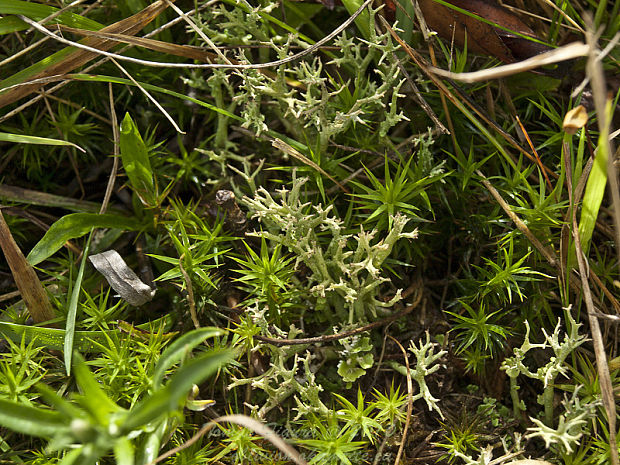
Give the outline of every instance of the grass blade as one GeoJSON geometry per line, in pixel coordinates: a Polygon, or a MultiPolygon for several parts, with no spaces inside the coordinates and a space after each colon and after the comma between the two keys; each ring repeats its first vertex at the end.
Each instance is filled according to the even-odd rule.
{"type": "Polygon", "coordinates": [[[232,360],[234,352],[230,350],[214,349],[201,356],[194,358],[179,369],[172,377],[165,387],[157,391],[153,395],[136,405],[131,411],[122,427],[122,431],[127,433],[149,423],[165,413],[178,409],[181,401],[189,392],[193,384],[199,384],[217,371],[224,365],[232,360]]]}
{"type": "Polygon", "coordinates": [[[94,228],[91,228],[87,243],[84,249],[80,267],[73,287],[67,314],[64,343],[64,359],[67,376],[71,375],[71,367],[73,351],[73,347],[75,334],[75,323],[76,319],[78,302],[81,289],[81,285],[83,278],[85,266],[87,259],[94,228]]]}
{"type": "Polygon", "coordinates": [[[217,328],[211,328],[207,327],[194,330],[176,339],[161,355],[153,374],[153,385],[155,389],[159,388],[165,374],[166,370],[179,361],[194,348],[207,339],[225,334],[225,332],[217,328]]]}
{"type": "MultiPolygon", "coordinates": [[[[42,20],[58,12],[58,8],[38,3],[18,0],[3,0],[0,4],[0,15],[24,15],[36,21],[42,20]]],[[[104,26],[88,18],[69,12],[64,11],[51,20],[49,24],[62,24],[71,27],[80,28],[90,30],[99,30],[104,26]]],[[[4,26],[11,25],[11,29],[4,30],[0,30],[0,33],[16,32],[28,28],[26,23],[13,16],[2,18],[4,26]]]]}
{"type": "Polygon", "coordinates": [[[85,153],[85,150],[77,145],[73,143],[66,141],[55,139],[40,137],[26,135],[7,133],[0,133],[0,141],[9,142],[30,144],[43,145],[66,146],[71,146],[85,153]]]}

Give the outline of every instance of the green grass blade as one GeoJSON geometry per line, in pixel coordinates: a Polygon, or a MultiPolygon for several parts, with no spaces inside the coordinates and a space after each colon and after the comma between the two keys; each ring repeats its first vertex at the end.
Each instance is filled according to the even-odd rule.
{"type": "MultiPolygon", "coordinates": [[[[23,340],[28,343],[34,341],[35,345],[46,347],[57,350],[62,350],[64,346],[64,342],[66,331],[63,329],[33,326],[0,321],[0,336],[13,341],[19,343],[23,340]]],[[[101,351],[101,347],[97,346],[95,342],[106,346],[108,338],[115,340],[125,337],[131,337],[131,335],[115,330],[108,330],[106,331],[75,331],[74,338],[74,348],[79,351],[91,353],[101,351]]],[[[162,332],[168,330],[172,324],[173,320],[169,314],[159,319],[136,326],[134,327],[146,331],[161,327],[162,332]]]]}
{"type": "Polygon", "coordinates": [[[2,132],[0,135],[0,141],[7,142],[22,143],[29,144],[42,145],[65,146],[71,146],[83,152],[86,150],[73,143],[66,141],[55,139],[34,136],[17,134],[7,133],[2,132]]]}
{"type": "MultiPolygon", "coordinates": [[[[191,102],[240,122],[244,122],[243,118],[228,111],[198,99],[167,89],[154,85],[138,81],[136,82],[146,90],[162,93],[177,98],[191,102]]],[[[93,82],[103,82],[121,84],[132,86],[137,86],[131,80],[118,77],[99,75],[77,74],[71,74],[66,76],[77,80],[93,82]]],[[[279,138],[303,153],[308,150],[307,146],[285,135],[272,130],[268,130],[264,133],[274,138],[279,138]]]]}
{"type": "Polygon", "coordinates": [[[7,16],[0,19],[0,35],[4,35],[19,31],[23,29],[26,25],[23,21],[18,18],[14,16],[7,16]]]}
{"type": "Polygon", "coordinates": [[[587,254],[598,214],[604,195],[607,182],[607,162],[608,154],[606,149],[607,144],[599,142],[598,149],[591,172],[588,179],[582,203],[582,208],[579,226],[579,235],[583,251],[587,254]]]}
{"type": "Polygon", "coordinates": [[[99,228],[113,228],[127,230],[138,230],[141,226],[140,222],[135,219],[114,214],[75,213],[64,216],[53,224],[40,241],[36,244],[28,255],[27,259],[32,266],[36,265],[51,256],[63,246],[66,241],[85,235],[94,227],[99,228]]]}
{"type": "MultiPolygon", "coordinates": [[[[586,256],[588,252],[590,243],[602,201],[604,196],[608,173],[607,170],[608,154],[608,148],[609,126],[602,128],[599,137],[597,150],[592,169],[588,178],[582,203],[582,207],[580,221],[578,230],[582,249],[586,256]]],[[[605,109],[609,116],[607,120],[611,121],[612,106],[610,99],[605,109]]]]}
{"type": "Polygon", "coordinates": [[[194,348],[207,339],[225,334],[225,332],[217,328],[211,328],[207,327],[194,330],[176,339],[161,355],[155,368],[153,376],[153,385],[155,389],[159,388],[165,374],[166,370],[170,368],[184,357],[194,348]]]}
{"type": "Polygon", "coordinates": [[[80,404],[89,411],[92,416],[97,419],[98,423],[107,426],[110,414],[122,409],[112,401],[105,393],[88,368],[85,361],[80,354],[76,352],[74,356],[75,357],[74,372],[77,383],[83,396],[80,400],[80,404]]]}
{"type": "Polygon", "coordinates": [[[64,359],[67,376],[71,375],[71,366],[74,347],[75,325],[78,304],[84,272],[94,228],[91,228],[87,243],[83,251],[83,255],[77,277],[73,286],[71,297],[67,314],[65,331],[64,346],[64,359]]]}
{"type": "Polygon", "coordinates": [[[154,420],[164,414],[178,409],[182,400],[189,392],[193,384],[199,384],[219,370],[224,365],[232,360],[234,352],[230,350],[214,349],[203,355],[193,359],[181,367],[164,387],[135,406],[131,411],[122,427],[122,432],[126,434],[154,420]]]}
{"type": "MultiPolygon", "coordinates": [[[[135,81],[146,90],[162,93],[184,100],[186,100],[236,120],[236,121],[243,122],[243,118],[213,105],[180,93],[154,85],[138,81],[135,81]]],[[[128,79],[118,77],[101,75],[75,74],[71,74],[66,76],[77,80],[93,82],[101,82],[121,84],[132,86],[136,86],[135,83],[128,79]]]]}
{"type": "MultiPolygon", "coordinates": [[[[17,343],[21,342],[22,338],[27,342],[35,341],[35,345],[42,346],[57,350],[62,350],[64,345],[65,330],[54,328],[40,327],[4,322],[0,322],[0,335],[17,343]]],[[[91,340],[100,341],[103,337],[103,332],[99,331],[78,331],[75,336],[76,340],[75,348],[83,352],[90,352],[94,351],[95,347],[91,340]]],[[[112,333],[112,330],[107,333],[112,333]]]]}

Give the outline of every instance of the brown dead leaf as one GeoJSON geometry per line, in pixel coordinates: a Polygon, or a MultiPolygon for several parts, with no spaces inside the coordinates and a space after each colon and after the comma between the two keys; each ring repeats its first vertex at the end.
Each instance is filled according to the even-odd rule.
{"type": "MultiPolygon", "coordinates": [[[[117,34],[134,35],[156,18],[168,5],[164,0],[158,0],[136,14],[104,28],[99,32],[117,34]]],[[[80,49],[76,49],[61,61],[52,64],[39,73],[29,76],[28,80],[44,79],[53,76],[62,76],[85,64],[100,55],[96,53],[80,49]]],[[[0,95],[0,108],[16,101],[42,88],[43,83],[34,83],[12,88],[0,95]]],[[[117,40],[94,37],[87,37],[79,43],[104,51],[108,50],[118,44],[117,40]]]]}
{"type": "Polygon", "coordinates": [[[113,33],[101,31],[93,31],[75,28],[62,25],[49,26],[50,30],[58,29],[64,32],[68,32],[88,37],[96,37],[102,39],[106,39],[146,48],[156,51],[173,55],[210,63],[218,57],[215,53],[207,51],[200,47],[176,44],[172,44],[167,42],[146,38],[130,36],[125,34],[113,33]]]}
{"type": "Polygon", "coordinates": [[[456,45],[463,47],[467,35],[467,48],[473,52],[493,56],[506,63],[513,63],[539,54],[551,50],[551,48],[521,36],[536,38],[535,33],[513,13],[490,0],[451,0],[447,2],[499,26],[497,27],[443,5],[433,0],[417,0],[423,13],[427,25],[441,37],[451,42],[453,38],[456,45]]]}
{"type": "Polygon", "coordinates": [[[55,317],[52,306],[45,290],[32,266],[28,263],[15,241],[5,221],[1,211],[0,212],[0,245],[22,298],[27,308],[35,323],[40,323],[51,320],[55,317]]]}

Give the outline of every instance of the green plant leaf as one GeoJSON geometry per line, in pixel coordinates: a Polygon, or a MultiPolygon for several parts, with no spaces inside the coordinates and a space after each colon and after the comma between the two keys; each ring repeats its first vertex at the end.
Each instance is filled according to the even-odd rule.
{"type": "Polygon", "coordinates": [[[607,138],[607,134],[602,134],[599,140],[598,148],[590,174],[588,178],[582,203],[582,209],[579,226],[579,234],[582,250],[587,254],[594,229],[607,184],[607,161],[608,157],[607,144],[603,141],[607,138]]]}
{"type": "Polygon", "coordinates": [[[233,359],[234,351],[223,349],[212,349],[205,354],[193,359],[181,367],[164,387],[135,406],[130,412],[121,428],[122,432],[126,434],[154,420],[164,414],[178,409],[181,401],[188,393],[193,384],[199,384],[233,359]]]}
{"type": "Polygon", "coordinates": [[[25,135],[8,133],[0,132],[0,141],[9,142],[42,145],[69,146],[75,147],[76,148],[85,153],[85,150],[77,145],[73,143],[67,141],[55,139],[25,135]]]}
{"type": "Polygon", "coordinates": [[[19,31],[24,29],[24,27],[27,27],[26,23],[20,19],[14,16],[7,16],[0,19],[0,35],[3,35],[19,31]]]}
{"type": "Polygon", "coordinates": [[[31,436],[46,437],[50,437],[58,433],[60,429],[66,427],[64,419],[59,413],[52,411],[30,406],[19,404],[8,400],[0,399],[0,425],[17,432],[31,436]]]}
{"type": "Polygon", "coordinates": [[[131,185],[137,193],[148,201],[154,193],[154,187],[153,174],[149,159],[148,150],[137,128],[128,112],[122,122],[120,128],[120,149],[122,162],[131,185]]]}
{"type": "Polygon", "coordinates": [[[188,354],[194,348],[207,339],[225,334],[225,331],[216,328],[206,327],[197,329],[185,334],[174,341],[161,355],[155,368],[153,376],[153,385],[155,389],[160,389],[166,370],[170,368],[188,354]]]}
{"type": "Polygon", "coordinates": [[[36,265],[51,256],[63,246],[66,241],[85,235],[93,228],[114,228],[126,230],[136,230],[140,229],[140,223],[136,219],[114,214],[75,213],[64,216],[53,224],[43,237],[34,247],[28,255],[27,259],[32,266],[36,265]]]}

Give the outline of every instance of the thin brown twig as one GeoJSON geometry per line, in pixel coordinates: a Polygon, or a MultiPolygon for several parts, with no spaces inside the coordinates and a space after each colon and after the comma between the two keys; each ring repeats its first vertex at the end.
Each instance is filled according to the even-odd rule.
{"type": "Polygon", "coordinates": [[[525,224],[512,210],[499,193],[487,179],[482,172],[476,169],[476,172],[481,178],[483,184],[514,223],[517,227],[528,239],[553,267],[559,270],[559,262],[555,253],[555,252],[542,244],[534,234],[529,229],[525,224]]]}
{"type": "Polygon", "coordinates": [[[280,339],[256,335],[253,339],[277,346],[312,344],[316,344],[328,342],[345,338],[379,327],[404,316],[408,314],[418,306],[422,298],[423,293],[420,291],[416,297],[415,301],[404,309],[390,316],[378,321],[368,324],[356,329],[330,335],[325,335],[316,337],[295,339],[280,339]]]}
{"type": "Polygon", "coordinates": [[[183,276],[185,284],[187,288],[187,298],[189,306],[190,314],[191,318],[196,329],[200,328],[200,324],[197,317],[195,301],[194,297],[193,288],[190,277],[184,268],[182,262],[185,254],[182,254],[179,260],[179,267],[180,271],[183,276]]]}
{"type": "Polygon", "coordinates": [[[112,192],[114,187],[118,169],[120,152],[119,148],[120,142],[120,137],[117,116],[114,105],[114,97],[111,83],[108,83],[109,99],[109,104],[113,134],[113,166],[109,177],[101,207],[100,214],[105,213],[108,207],[112,192]]]}
{"type": "MultiPolygon", "coordinates": [[[[612,383],[603,339],[588,280],[586,258],[581,246],[576,216],[576,208],[573,208],[572,223],[572,231],[580,274],[584,298],[587,310],[599,379],[599,383],[604,407],[607,414],[611,464],[616,465],[620,463],[616,439],[616,409],[612,383]]],[[[599,50],[597,44],[597,36],[593,31],[593,26],[590,18],[586,35],[586,41],[589,48],[586,70],[586,75],[591,83],[599,128],[599,132],[602,136],[598,150],[607,152],[608,158],[608,180],[612,189],[618,189],[617,172],[611,160],[613,153],[611,142],[608,138],[609,130],[606,89],[601,58],[605,53],[599,50]]],[[[614,219],[616,229],[616,248],[620,250],[620,197],[616,191],[613,195],[614,219]]],[[[567,183],[570,203],[572,208],[571,188],[567,183]]],[[[567,156],[564,163],[570,168],[567,156]]],[[[570,183],[569,175],[566,182],[570,183]]]]}
{"type": "MultiPolygon", "coordinates": [[[[430,106],[422,96],[417,86],[398,58],[393,53],[393,56],[401,72],[405,77],[405,78],[412,89],[414,98],[420,105],[424,111],[434,123],[438,131],[442,134],[450,134],[450,132],[441,122],[433,110],[430,106]]],[[[400,5],[397,1],[396,4],[400,5]]]]}
{"type": "Polygon", "coordinates": [[[124,75],[136,85],[136,86],[146,97],[149,100],[156,106],[164,116],[172,125],[177,132],[181,134],[186,134],[180,128],[177,124],[172,117],[154,97],[137,81],[133,77],[128,71],[115,60],[111,58],[112,63],[119,68],[124,75]]]}
{"type": "MultiPolygon", "coordinates": [[[[577,212],[577,208],[572,208],[573,212],[572,219],[572,232],[576,253],[584,300],[586,305],[594,349],[600,388],[604,405],[608,418],[611,458],[613,464],[618,465],[618,452],[615,446],[616,442],[616,414],[614,397],[611,379],[607,362],[607,358],[602,335],[588,280],[588,268],[585,260],[585,256],[581,245],[576,217],[577,212]]],[[[573,202],[570,176],[566,177],[568,187],[570,207],[573,207],[573,202]]],[[[568,159],[565,157],[565,164],[570,165],[568,159]]]]}
{"type": "Polygon", "coordinates": [[[411,377],[411,372],[407,352],[399,341],[389,334],[388,337],[394,341],[398,346],[403,354],[407,372],[407,388],[408,392],[407,399],[408,399],[407,408],[406,419],[403,430],[401,440],[394,465],[399,465],[404,449],[407,437],[407,434],[411,420],[413,405],[413,387],[411,377]]]}

